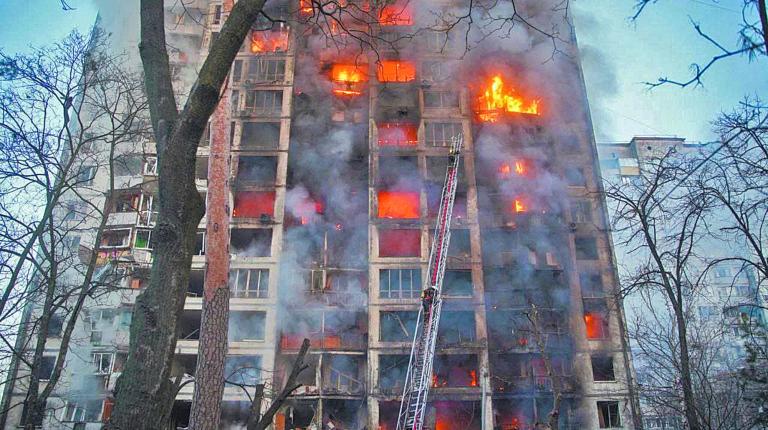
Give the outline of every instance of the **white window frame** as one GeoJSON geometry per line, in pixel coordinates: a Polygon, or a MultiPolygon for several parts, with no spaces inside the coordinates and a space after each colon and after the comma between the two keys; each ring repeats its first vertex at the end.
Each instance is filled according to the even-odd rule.
{"type": "Polygon", "coordinates": [[[421,268],[382,268],[379,273],[379,297],[383,299],[409,299],[418,298],[422,289],[421,268]],[[387,271],[386,282],[386,286],[382,275],[382,271],[387,271]],[[393,281],[393,274],[397,276],[393,281]],[[404,285],[409,286],[409,288],[404,288],[404,285]]]}
{"type": "Polygon", "coordinates": [[[425,123],[425,142],[427,146],[436,147],[448,147],[452,145],[451,138],[456,135],[449,133],[454,132],[463,133],[463,128],[462,123],[458,122],[444,121],[430,121],[425,123]]]}
{"type": "Polygon", "coordinates": [[[237,298],[268,298],[269,292],[269,269],[263,268],[236,268],[231,271],[230,277],[232,284],[232,297],[237,298]],[[245,279],[244,289],[239,288],[241,287],[240,281],[244,275],[245,279]]]}
{"type": "Polygon", "coordinates": [[[107,375],[111,374],[114,364],[114,353],[110,352],[92,352],[92,358],[91,363],[96,367],[95,374],[98,375],[107,375]],[[106,363],[106,370],[104,370],[104,366],[106,363]]]}
{"type": "Polygon", "coordinates": [[[454,91],[446,90],[423,90],[424,106],[425,109],[458,109],[460,106],[460,100],[459,93],[454,91]],[[427,94],[430,93],[439,94],[439,98],[440,102],[439,105],[433,106],[427,105],[427,94]],[[446,102],[450,98],[446,95],[451,95],[455,96],[456,101],[456,105],[446,104],[446,102]]]}
{"type": "Polygon", "coordinates": [[[259,115],[280,115],[282,112],[283,94],[283,90],[250,90],[246,92],[245,108],[246,110],[259,115]],[[258,95],[263,93],[263,97],[258,95]]]}

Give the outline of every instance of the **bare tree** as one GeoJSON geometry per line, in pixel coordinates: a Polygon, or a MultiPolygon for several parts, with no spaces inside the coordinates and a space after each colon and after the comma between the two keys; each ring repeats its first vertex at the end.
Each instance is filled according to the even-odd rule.
{"type": "MultiPolygon", "coordinates": [[[[0,111],[0,175],[3,186],[0,201],[2,225],[0,250],[4,263],[0,269],[3,288],[0,300],[0,332],[1,350],[12,357],[12,366],[6,382],[6,395],[11,386],[26,387],[23,418],[25,428],[34,428],[42,422],[48,398],[53,394],[63,374],[75,327],[87,302],[113,290],[120,279],[108,266],[98,266],[100,246],[114,200],[114,171],[126,160],[118,155],[122,148],[135,144],[140,128],[140,115],[144,105],[139,79],[122,69],[121,57],[106,55],[107,40],[98,29],[85,36],[74,32],[57,44],[36,50],[29,55],[8,56],[0,51],[0,95],[3,101],[0,111]],[[53,367],[43,368],[43,356],[49,336],[61,337],[53,367]],[[109,183],[103,187],[92,186],[98,170],[109,183]],[[48,381],[41,390],[41,380],[48,381]]],[[[9,410],[21,404],[6,396],[2,414],[4,420],[9,410]]]]}

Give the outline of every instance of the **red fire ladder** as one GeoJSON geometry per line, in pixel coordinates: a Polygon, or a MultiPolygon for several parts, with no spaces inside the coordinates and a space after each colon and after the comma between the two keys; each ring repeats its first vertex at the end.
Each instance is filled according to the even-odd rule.
{"type": "Polygon", "coordinates": [[[432,244],[424,293],[422,295],[422,306],[418,314],[403,395],[398,418],[397,430],[421,430],[423,426],[428,394],[432,381],[433,362],[442,302],[441,291],[446,264],[447,254],[450,238],[450,227],[458,180],[458,170],[463,139],[461,134],[452,139],[452,146],[439,208],[438,216],[432,244]]]}

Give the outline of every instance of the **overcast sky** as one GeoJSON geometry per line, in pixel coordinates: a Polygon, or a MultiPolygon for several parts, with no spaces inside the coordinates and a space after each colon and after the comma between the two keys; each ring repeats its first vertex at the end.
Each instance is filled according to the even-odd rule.
{"type": "MultiPolygon", "coordinates": [[[[705,87],[681,89],[671,86],[648,91],[643,82],[656,80],[660,76],[682,79],[688,76],[690,63],[706,62],[716,51],[698,36],[689,22],[689,18],[701,23],[703,28],[727,46],[735,46],[742,0],[662,0],[649,7],[636,25],[630,22],[634,0],[574,0],[577,36],[581,47],[586,81],[598,141],[626,141],[635,135],[661,134],[682,136],[694,141],[712,140],[710,122],[720,111],[732,108],[746,95],[765,95],[768,88],[768,61],[750,64],[743,58],[730,59],[716,66],[705,76],[705,87]]],[[[68,0],[77,9],[63,12],[57,0],[0,0],[0,47],[9,52],[24,50],[30,45],[39,45],[62,38],[74,27],[86,30],[94,22],[96,11],[90,0],[68,0]]]]}

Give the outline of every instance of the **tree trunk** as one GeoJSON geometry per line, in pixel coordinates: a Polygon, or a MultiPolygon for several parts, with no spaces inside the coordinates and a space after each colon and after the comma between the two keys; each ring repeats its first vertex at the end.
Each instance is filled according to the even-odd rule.
{"type": "Polygon", "coordinates": [[[137,298],[130,333],[129,354],[124,371],[117,382],[115,407],[107,427],[133,430],[156,429],[166,422],[173,404],[174,392],[170,374],[178,333],[178,322],[182,315],[198,224],[204,212],[204,206],[195,185],[196,150],[206,125],[218,102],[221,89],[234,59],[247,34],[262,8],[265,0],[241,0],[233,8],[200,71],[181,115],[176,108],[165,41],[163,0],[141,0],[141,35],[140,52],[144,68],[145,83],[158,153],[159,212],[157,225],[153,233],[156,238],[153,266],[148,287],[137,298]]]}
{"type": "Polygon", "coordinates": [[[250,411],[246,427],[247,430],[254,430],[261,419],[261,404],[263,399],[265,384],[257,384],[253,399],[251,403],[250,411]]]}
{"type": "Polygon", "coordinates": [[[682,305],[675,307],[677,329],[678,329],[680,345],[681,379],[686,419],[690,430],[702,430],[697,411],[692,382],[690,363],[690,355],[687,340],[687,330],[685,318],[683,312],[682,305]]]}
{"type": "Polygon", "coordinates": [[[208,172],[206,256],[206,268],[198,357],[195,379],[194,395],[191,410],[190,429],[213,429],[219,427],[220,411],[225,378],[224,372],[227,349],[229,306],[229,187],[230,165],[229,118],[228,111],[230,107],[228,93],[225,89],[211,124],[212,132],[208,172]]]}

